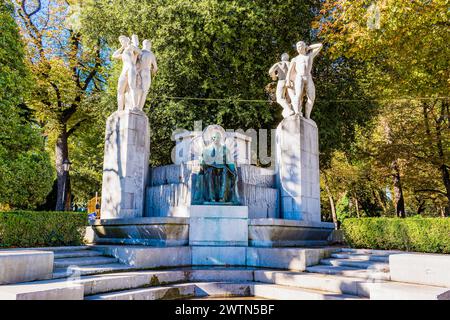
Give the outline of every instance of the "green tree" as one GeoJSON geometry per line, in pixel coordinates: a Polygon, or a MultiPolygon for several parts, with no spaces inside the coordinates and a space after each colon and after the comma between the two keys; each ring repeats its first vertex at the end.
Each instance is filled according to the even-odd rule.
{"type": "Polygon", "coordinates": [[[13,9],[6,1],[1,1],[0,8],[0,133],[0,207],[7,208],[17,208],[26,209],[33,208],[44,201],[45,197],[51,188],[53,176],[50,160],[44,149],[44,139],[38,127],[25,119],[23,107],[24,101],[29,93],[29,88],[32,84],[27,68],[24,62],[24,55],[23,44],[20,38],[19,31],[13,17],[13,9]]]}
{"type": "Polygon", "coordinates": [[[424,198],[435,198],[434,203],[438,203],[442,197],[446,197],[445,212],[450,215],[450,152],[449,107],[449,61],[450,49],[448,45],[450,38],[448,0],[422,1],[397,1],[393,0],[375,1],[358,0],[352,1],[330,0],[323,3],[321,13],[316,20],[316,26],[319,33],[330,46],[330,52],[333,57],[343,57],[356,60],[363,64],[361,70],[365,73],[369,89],[379,101],[381,116],[375,127],[383,131],[373,154],[374,158],[391,177],[397,214],[403,216],[408,205],[403,203],[404,194],[413,195],[421,205],[418,211],[422,211],[424,198]],[[407,185],[418,179],[410,177],[407,168],[414,168],[412,175],[421,176],[424,187],[407,185]]]}
{"type": "MultiPolygon", "coordinates": [[[[264,1],[219,1],[213,0],[191,1],[116,1],[86,1],[83,7],[81,19],[84,33],[89,35],[93,44],[99,36],[112,48],[117,46],[118,35],[135,33],[141,38],[150,37],[153,49],[158,59],[159,70],[148,98],[147,106],[152,128],[152,161],[154,165],[170,163],[171,133],[176,128],[192,129],[194,121],[202,120],[204,125],[218,123],[229,129],[248,128],[270,128],[273,123],[274,106],[268,103],[265,87],[268,81],[267,70],[283,51],[290,50],[296,39],[309,39],[309,24],[313,17],[310,8],[312,1],[300,2],[290,0],[283,2],[271,3],[264,1]]],[[[116,88],[116,77],[112,76],[110,87],[116,88]]]]}
{"type": "Polygon", "coordinates": [[[36,87],[27,104],[34,112],[34,116],[45,129],[49,143],[54,146],[53,155],[56,170],[57,182],[57,210],[68,210],[71,192],[69,174],[64,173],[63,165],[64,161],[69,159],[69,140],[76,131],[81,127],[89,125],[98,113],[98,106],[90,99],[101,90],[102,70],[101,42],[89,49],[82,46],[82,35],[79,30],[78,17],[82,1],[73,0],[67,1],[59,0],[41,1],[13,0],[17,13],[17,19],[27,45],[27,59],[36,87]]]}
{"type": "MultiPolygon", "coordinates": [[[[177,0],[169,2],[160,0],[146,1],[89,1],[84,2],[81,15],[82,30],[89,42],[95,43],[99,37],[113,48],[118,46],[118,35],[136,33],[140,38],[151,37],[153,48],[159,62],[159,72],[152,86],[147,103],[152,131],[152,146],[151,161],[154,166],[170,163],[171,133],[176,128],[192,129],[194,121],[202,120],[204,125],[218,123],[229,129],[265,128],[275,128],[281,120],[280,106],[269,100],[273,93],[274,86],[266,86],[270,81],[267,71],[283,52],[288,52],[293,57],[296,53],[293,46],[298,40],[314,41],[315,35],[310,32],[311,23],[321,1],[220,1],[216,0],[186,1],[177,0]]],[[[370,118],[373,105],[369,103],[362,106],[356,103],[342,104],[335,101],[341,98],[351,99],[360,97],[363,89],[355,79],[356,75],[352,66],[355,62],[348,59],[331,59],[325,50],[317,60],[314,74],[317,79],[318,95],[313,117],[320,127],[320,139],[323,164],[327,163],[333,150],[344,148],[354,139],[354,127],[370,118]]],[[[118,69],[116,65],[109,82],[109,88],[115,88],[118,69]]],[[[110,104],[115,105],[115,91],[110,89],[110,104]]]]}

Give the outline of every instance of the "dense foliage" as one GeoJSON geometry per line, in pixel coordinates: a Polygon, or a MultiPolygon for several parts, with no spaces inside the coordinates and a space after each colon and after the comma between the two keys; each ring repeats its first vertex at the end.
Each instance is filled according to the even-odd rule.
{"type": "MultiPolygon", "coordinates": [[[[272,102],[275,85],[268,75],[268,70],[272,64],[278,61],[282,52],[288,52],[292,58],[296,54],[293,46],[300,40],[311,42],[316,40],[310,32],[310,25],[320,5],[319,1],[220,1],[216,0],[188,1],[177,0],[169,2],[160,0],[148,1],[85,1],[81,13],[81,30],[94,45],[99,38],[113,48],[118,46],[117,35],[135,33],[142,39],[150,37],[159,66],[159,72],[154,81],[147,103],[147,109],[152,129],[152,146],[151,161],[154,166],[170,163],[170,151],[173,146],[171,135],[176,128],[192,130],[195,121],[203,121],[203,127],[214,122],[228,129],[275,129],[281,119],[280,107],[272,102]]],[[[314,73],[317,77],[318,101],[313,116],[321,128],[321,149],[326,156],[333,150],[342,147],[352,140],[355,125],[363,123],[371,114],[371,105],[362,106],[356,104],[338,105],[330,101],[340,98],[353,98],[363,93],[354,79],[350,60],[329,60],[325,51],[317,60],[314,73]]],[[[109,81],[109,88],[116,88],[118,65],[109,81]]],[[[115,105],[115,91],[110,90],[110,104],[115,105]]],[[[327,162],[328,155],[322,159],[327,162]]]]}
{"type": "Polygon", "coordinates": [[[78,14],[80,1],[51,0],[47,1],[39,0],[30,1],[24,0],[11,0],[16,10],[16,18],[26,44],[26,60],[34,84],[32,93],[26,104],[33,112],[34,117],[44,129],[48,139],[48,150],[53,160],[56,173],[57,183],[56,210],[66,210],[70,208],[70,200],[71,188],[69,175],[64,172],[63,162],[70,160],[69,143],[73,141],[73,136],[77,131],[95,123],[97,116],[103,114],[99,108],[97,93],[102,89],[102,71],[103,61],[100,51],[101,44],[89,51],[81,45],[83,36],[78,29],[78,14]]]}
{"type": "Polygon", "coordinates": [[[2,1],[0,7],[0,137],[0,207],[7,208],[32,208],[43,202],[50,189],[53,178],[53,174],[48,155],[44,149],[44,139],[38,127],[28,119],[28,113],[23,104],[28,95],[32,85],[28,71],[24,62],[24,51],[18,28],[14,20],[12,8],[2,1]]]}
{"type": "Polygon", "coordinates": [[[274,129],[281,119],[281,109],[274,101],[274,84],[266,72],[284,51],[295,56],[294,44],[299,40],[324,43],[324,48],[315,61],[313,75],[317,90],[317,97],[312,116],[319,126],[323,218],[340,222],[349,217],[398,216],[403,217],[410,215],[441,216],[450,215],[450,173],[449,73],[450,37],[448,0],[422,1],[313,0],[303,1],[290,0],[280,1],[246,0],[237,1],[203,0],[196,1],[136,0],[60,0],[42,1],[10,0],[15,6],[15,16],[26,45],[24,65],[24,53],[11,18],[1,20],[3,43],[0,53],[3,69],[5,57],[17,57],[9,61],[16,66],[1,71],[1,103],[34,112],[14,113],[5,107],[0,110],[1,127],[12,128],[0,133],[0,173],[7,182],[0,185],[0,202],[31,208],[41,201],[49,188],[48,178],[35,181],[35,176],[48,177],[49,167],[37,165],[38,158],[44,164],[48,156],[41,151],[43,142],[36,133],[44,129],[47,151],[54,162],[58,180],[53,191],[73,193],[76,204],[83,204],[100,189],[105,118],[116,109],[116,84],[121,64],[109,61],[112,51],[118,48],[118,35],[136,33],[140,39],[150,38],[159,66],[146,106],[152,128],[151,165],[169,164],[173,143],[171,136],[176,128],[193,129],[194,121],[202,121],[204,126],[215,122],[229,129],[274,129]],[[63,181],[61,162],[68,156],[73,162],[70,181],[63,181]],[[34,128],[23,120],[27,118],[37,122],[34,128]],[[22,188],[25,176],[34,181],[22,188]],[[32,161],[22,158],[27,153],[33,153],[32,161]],[[33,79],[31,84],[25,81],[26,73],[33,79]],[[38,195],[29,195],[28,187],[38,195]],[[11,159],[22,159],[15,165],[11,159]],[[3,114],[18,114],[8,118],[3,114]],[[12,140],[21,147],[12,146],[12,140]]]}
{"type": "Polygon", "coordinates": [[[321,38],[330,45],[329,52],[332,57],[342,57],[360,62],[359,69],[366,74],[364,83],[371,96],[362,96],[361,100],[373,98],[378,107],[378,115],[365,125],[358,128],[357,137],[350,148],[340,150],[334,154],[331,167],[323,167],[322,181],[328,196],[323,198],[323,206],[339,216],[338,202],[343,216],[367,216],[396,215],[400,217],[418,214],[449,216],[450,212],[450,109],[449,87],[450,81],[449,47],[450,37],[448,0],[423,1],[403,1],[389,0],[376,2],[363,0],[348,1],[342,0],[328,0],[323,2],[323,7],[314,24],[321,38]]]}
{"type": "Polygon", "coordinates": [[[435,253],[450,253],[450,220],[445,218],[423,218],[418,216],[404,219],[394,218],[353,218],[345,219],[342,225],[344,233],[345,240],[350,246],[358,248],[389,249],[435,253]]]}
{"type": "Polygon", "coordinates": [[[82,245],[85,230],[85,226],[87,226],[88,220],[86,213],[62,212],[39,212],[19,211],[17,212],[0,212],[0,247],[35,247],[75,245],[82,245]]]}

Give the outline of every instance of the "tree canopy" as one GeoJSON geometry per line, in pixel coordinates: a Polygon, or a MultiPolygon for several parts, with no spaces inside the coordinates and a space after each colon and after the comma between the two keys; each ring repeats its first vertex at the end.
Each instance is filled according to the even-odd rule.
{"type": "Polygon", "coordinates": [[[44,149],[44,139],[38,127],[27,118],[27,111],[23,105],[29,94],[32,84],[29,73],[24,61],[24,51],[18,28],[13,17],[14,12],[11,6],[2,1],[0,8],[0,68],[0,191],[0,207],[13,208],[32,208],[43,202],[47,194],[50,190],[53,177],[53,173],[48,156],[44,149]]]}
{"type": "MultiPolygon", "coordinates": [[[[28,160],[23,160],[24,154],[31,153],[48,168],[48,157],[53,159],[57,179],[58,193],[72,191],[76,202],[82,204],[100,190],[105,119],[116,109],[116,87],[121,65],[110,60],[111,53],[119,46],[118,36],[137,34],[141,40],[149,38],[158,61],[159,71],[153,81],[145,108],[151,123],[151,166],[171,163],[172,133],[177,129],[193,130],[194,121],[202,121],[204,127],[215,122],[228,129],[274,129],[281,120],[281,110],[274,100],[275,82],[271,82],[267,69],[286,51],[292,57],[296,55],[294,44],[301,39],[308,43],[323,42],[324,48],[314,62],[313,74],[317,95],[312,116],[319,128],[323,218],[336,220],[351,216],[404,216],[416,214],[450,215],[450,172],[449,75],[450,37],[448,0],[418,1],[317,0],[297,1],[235,0],[231,1],[211,0],[185,1],[59,0],[42,1],[10,0],[15,9],[15,19],[21,31],[19,36],[10,9],[2,11],[2,45],[0,53],[2,109],[0,113],[0,124],[6,128],[0,135],[0,176],[9,177],[9,183],[0,186],[0,196],[22,194],[12,188],[17,181],[11,178],[28,160]],[[70,181],[62,173],[62,162],[69,157],[73,163],[70,181]],[[15,168],[12,160],[21,158],[15,168]]],[[[43,175],[31,162],[26,176],[43,175]]],[[[44,181],[38,198],[41,202],[48,184],[44,181]]]]}

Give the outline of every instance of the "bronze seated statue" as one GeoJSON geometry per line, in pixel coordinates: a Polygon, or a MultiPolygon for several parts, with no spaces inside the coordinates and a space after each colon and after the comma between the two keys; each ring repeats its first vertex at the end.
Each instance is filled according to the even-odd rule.
{"type": "Polygon", "coordinates": [[[200,165],[200,169],[194,182],[193,204],[222,204],[239,205],[239,198],[237,190],[237,183],[238,179],[236,166],[233,160],[229,149],[224,142],[224,135],[226,134],[214,126],[210,126],[204,131],[210,133],[210,143],[203,148],[199,161],[200,165]]]}

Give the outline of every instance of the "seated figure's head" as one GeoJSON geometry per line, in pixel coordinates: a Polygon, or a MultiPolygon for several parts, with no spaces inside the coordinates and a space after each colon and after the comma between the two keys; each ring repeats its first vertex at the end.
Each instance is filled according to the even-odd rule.
{"type": "Polygon", "coordinates": [[[305,42],[303,41],[299,41],[298,43],[297,41],[296,47],[299,54],[306,54],[307,50],[307,46],[305,42]]]}
{"type": "Polygon", "coordinates": [[[281,56],[281,61],[289,61],[289,54],[287,53],[283,53],[281,56]]]}
{"type": "Polygon", "coordinates": [[[219,144],[221,143],[222,139],[222,137],[219,131],[215,131],[212,136],[212,138],[211,136],[212,143],[219,144]]]}

